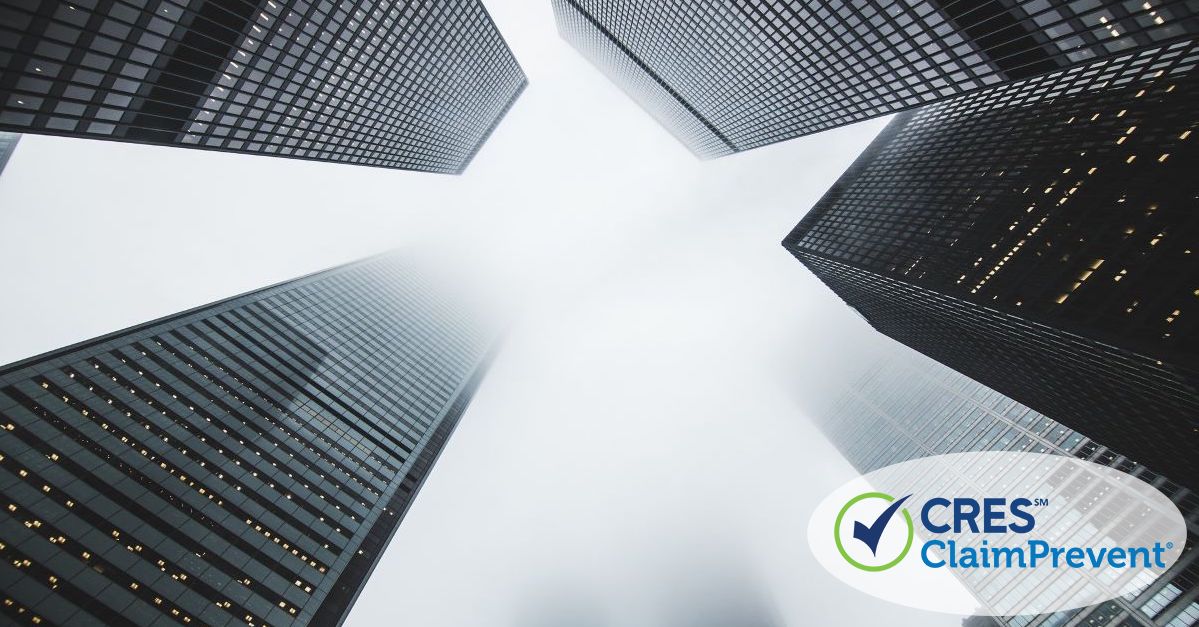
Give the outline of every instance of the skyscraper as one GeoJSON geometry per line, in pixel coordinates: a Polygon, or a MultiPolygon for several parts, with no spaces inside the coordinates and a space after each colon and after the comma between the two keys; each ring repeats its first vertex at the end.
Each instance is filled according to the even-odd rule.
{"type": "Polygon", "coordinates": [[[0,369],[0,493],[1,612],[11,620],[44,624],[337,625],[344,618],[465,409],[487,367],[492,341],[486,327],[400,260],[386,256],[320,272],[84,342],[0,369]]]}
{"type": "Polygon", "coordinates": [[[897,116],[783,242],[784,246],[880,331],[1100,442],[1118,442],[1122,451],[1182,480],[1199,476],[1199,315],[1199,158],[1194,101],[1199,90],[1199,46],[1187,40],[993,88],[897,116]]]}
{"type": "Polygon", "coordinates": [[[188,147],[444,173],[461,173],[526,85],[526,77],[479,0],[418,1],[406,3],[305,0],[284,3],[271,0],[71,0],[0,0],[0,129],[188,147]]]}
{"type": "MultiPolygon", "coordinates": [[[[917,355],[893,355],[877,362],[842,391],[829,406],[814,409],[816,423],[853,466],[863,473],[920,457],[970,451],[1013,451],[1069,455],[1125,471],[1156,487],[1175,502],[1186,518],[1189,547],[1170,570],[1141,592],[1094,606],[1049,614],[997,617],[994,622],[1006,627],[1035,627],[1120,625],[1127,627],[1189,627],[1199,621],[1199,556],[1194,547],[1199,528],[1199,496],[1191,488],[1180,485],[1113,450],[973,380],[917,355]]],[[[1004,575],[978,572],[963,581],[968,587],[986,585],[1004,575]]],[[[1116,522],[1106,518],[1111,512],[1100,502],[1093,510],[1097,527],[1116,522]]],[[[994,624],[985,617],[962,623],[983,625],[994,624]]],[[[1137,516],[1136,510],[1123,503],[1126,515],[1137,516]]]]}
{"type": "Polygon", "coordinates": [[[936,0],[801,0],[781,3],[762,0],[701,0],[693,2],[657,2],[650,0],[552,0],[561,34],[700,157],[716,157],[911,108],[1007,82],[1030,77],[1199,33],[1199,6],[1183,0],[1145,2],[1010,0],[963,2],[936,0]]]}
{"type": "Polygon", "coordinates": [[[20,134],[0,132],[0,174],[2,174],[4,169],[12,155],[20,138],[20,134]]]}

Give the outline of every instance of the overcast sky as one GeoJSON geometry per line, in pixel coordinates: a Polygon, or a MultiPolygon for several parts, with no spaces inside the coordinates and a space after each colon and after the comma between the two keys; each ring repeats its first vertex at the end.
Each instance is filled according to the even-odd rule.
{"type": "Polygon", "coordinates": [[[486,4],[530,78],[530,86],[462,177],[107,142],[25,136],[0,180],[0,363],[6,363],[167,314],[395,247],[418,249],[470,278],[486,297],[520,312],[504,349],[350,616],[352,626],[396,621],[423,627],[733,626],[835,624],[960,625],[960,617],[930,614],[877,601],[824,574],[806,548],[806,525],[814,504],[855,473],[804,417],[805,398],[832,392],[842,377],[877,351],[893,349],[778,245],[779,241],[886,123],[876,120],[713,161],[700,162],[557,36],[548,0],[494,0],[486,4]]]}

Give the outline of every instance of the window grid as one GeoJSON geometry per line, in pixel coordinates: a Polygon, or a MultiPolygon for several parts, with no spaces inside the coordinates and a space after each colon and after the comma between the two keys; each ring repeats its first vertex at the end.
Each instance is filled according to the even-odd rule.
{"type": "Polygon", "coordinates": [[[379,556],[483,374],[491,333],[458,304],[398,259],[386,257],[341,267],[180,314],[0,369],[0,507],[0,554],[5,603],[0,611],[25,623],[36,617],[44,624],[131,620],[138,624],[334,624],[341,619],[379,556]]]}
{"type": "Polygon", "coordinates": [[[284,4],[269,0],[83,0],[63,4],[46,0],[2,0],[0,8],[0,128],[260,154],[445,173],[461,173],[528,81],[480,3],[474,0],[408,3],[301,0],[284,4]]]}
{"type": "Polygon", "coordinates": [[[685,3],[644,0],[553,0],[560,33],[643,105],[699,157],[716,157],[923,105],[1000,84],[1199,34],[1199,6],[1186,0],[1052,3],[1042,0],[994,0],[987,2],[908,0],[790,0],[707,0],[685,3]]]}

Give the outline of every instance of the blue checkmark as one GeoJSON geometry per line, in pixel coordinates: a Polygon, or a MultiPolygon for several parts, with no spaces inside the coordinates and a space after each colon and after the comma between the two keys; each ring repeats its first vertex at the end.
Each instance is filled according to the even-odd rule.
{"type": "Polygon", "coordinates": [[[871,551],[876,556],[877,547],[883,532],[891,519],[899,508],[911,495],[910,494],[895,501],[882,512],[869,527],[858,521],[854,522],[853,537],[863,542],[871,551]]]}

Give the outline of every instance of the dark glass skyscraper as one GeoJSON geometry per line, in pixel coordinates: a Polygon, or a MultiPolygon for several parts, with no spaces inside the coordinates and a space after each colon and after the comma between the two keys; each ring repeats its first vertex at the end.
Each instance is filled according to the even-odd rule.
{"type": "Polygon", "coordinates": [[[492,339],[484,325],[399,260],[383,257],[335,268],[94,339],[0,369],[0,557],[0,611],[8,620],[43,624],[337,625],[345,616],[466,407],[487,367],[492,339]]]}
{"type": "Polygon", "coordinates": [[[880,331],[1098,441],[1118,443],[1122,451],[1184,481],[1199,475],[1199,252],[1199,151],[1196,143],[1199,45],[1187,40],[985,90],[897,116],[783,242],[785,247],[880,331]]]}
{"type": "MultiPolygon", "coordinates": [[[[844,389],[829,406],[815,408],[814,417],[819,426],[853,466],[863,473],[912,459],[934,455],[973,451],[1008,451],[1069,455],[1125,471],[1156,487],[1178,505],[1186,520],[1189,547],[1170,570],[1141,592],[1089,607],[1048,614],[975,619],[962,624],[990,625],[997,623],[1005,627],[1113,626],[1132,627],[1189,627],[1199,622],[1199,555],[1194,548],[1199,529],[1199,495],[1113,450],[973,380],[917,355],[896,355],[880,360],[844,389]]],[[[1134,518],[1140,514],[1125,502],[1111,508],[1101,499],[1093,509],[1091,522],[1100,530],[1117,522],[1122,514],[1134,518]]],[[[993,585],[1003,574],[978,572],[963,580],[967,587],[993,585]]]]}
{"type": "Polygon", "coordinates": [[[526,85],[527,79],[479,0],[418,1],[405,3],[338,0],[117,0],[0,0],[0,129],[228,151],[444,173],[461,173],[526,85]]]}
{"type": "Polygon", "coordinates": [[[1030,77],[1199,33],[1199,5],[1187,0],[1048,2],[1044,0],[993,0],[986,2],[931,0],[799,0],[781,3],[764,0],[701,0],[690,2],[660,2],[652,0],[552,0],[561,35],[623,88],[700,157],[716,157],[931,103],[994,85],[1030,77]]]}

